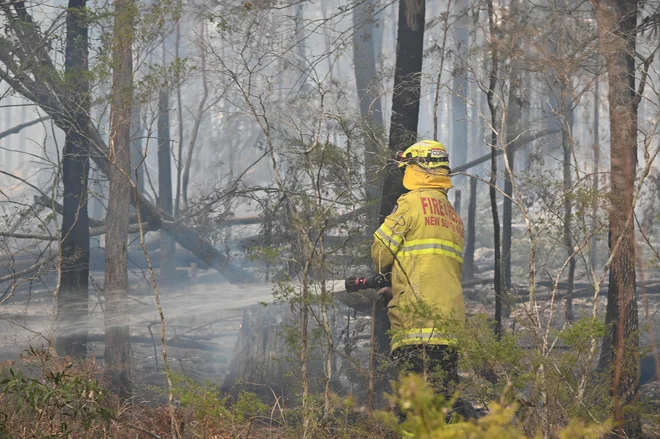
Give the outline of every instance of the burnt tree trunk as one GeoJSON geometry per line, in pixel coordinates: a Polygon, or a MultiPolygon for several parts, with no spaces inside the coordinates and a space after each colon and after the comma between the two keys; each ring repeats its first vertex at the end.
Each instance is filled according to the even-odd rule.
{"type": "Polygon", "coordinates": [[[88,30],[86,10],[86,0],[69,0],[66,20],[67,34],[65,53],[65,68],[68,92],[67,112],[75,121],[66,132],[62,166],[63,184],[63,212],[61,246],[61,285],[57,301],[57,315],[60,322],[62,334],[56,338],[56,349],[60,355],[69,355],[73,357],[83,357],[87,354],[89,274],[89,226],[87,188],[89,171],[89,151],[90,147],[87,133],[81,132],[76,127],[83,127],[89,125],[90,110],[88,70],[88,30]]]}
{"type": "Polygon", "coordinates": [[[623,410],[627,406],[635,401],[639,383],[639,327],[636,297],[635,254],[635,236],[633,216],[633,198],[637,160],[637,114],[639,98],[635,90],[635,53],[638,0],[591,0],[596,13],[600,40],[600,49],[606,61],[608,74],[611,141],[610,153],[611,169],[611,209],[609,214],[612,260],[609,275],[608,301],[606,315],[608,330],[604,338],[599,366],[603,369],[612,368],[612,391],[614,398],[615,418],[621,424],[617,429],[618,437],[640,437],[642,433],[639,413],[635,410],[623,410]]]}
{"type": "Polygon", "coordinates": [[[133,93],[133,75],[132,48],[134,28],[134,3],[130,0],[115,0],[113,59],[113,75],[110,124],[109,171],[110,185],[106,217],[105,318],[105,377],[112,391],[116,393],[122,398],[127,398],[131,395],[130,370],[130,351],[129,328],[127,250],[128,228],[131,196],[130,163],[130,137],[131,105],[133,93]]]}
{"type": "MultiPolygon", "coordinates": [[[[419,112],[419,106],[424,35],[425,5],[425,0],[400,0],[399,6],[396,62],[392,103],[392,110],[388,148],[393,157],[396,152],[406,148],[416,141],[419,112]]],[[[406,191],[402,183],[402,176],[398,168],[390,168],[384,179],[379,210],[379,224],[383,222],[386,216],[390,214],[399,196],[406,191]]]]}

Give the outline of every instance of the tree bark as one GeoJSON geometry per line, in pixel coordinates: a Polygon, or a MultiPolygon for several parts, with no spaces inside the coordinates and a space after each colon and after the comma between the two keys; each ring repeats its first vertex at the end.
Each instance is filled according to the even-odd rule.
{"type": "MultiPolygon", "coordinates": [[[[89,272],[89,228],[87,188],[89,169],[89,142],[87,134],[75,128],[70,128],[66,133],[62,164],[63,198],[63,209],[61,251],[61,281],[59,294],[57,298],[57,315],[60,322],[62,334],[56,338],[56,349],[60,355],[69,355],[73,357],[83,357],[87,355],[89,272]]],[[[88,30],[86,9],[86,0],[69,0],[66,22],[67,34],[65,53],[65,76],[69,92],[67,96],[67,104],[70,117],[75,118],[77,126],[82,127],[89,125],[90,111],[88,68],[88,30]]]]}
{"type": "Polygon", "coordinates": [[[462,276],[463,280],[470,280],[474,278],[474,259],[476,231],[475,227],[476,223],[477,188],[478,180],[475,178],[470,178],[470,190],[468,206],[467,230],[466,237],[464,255],[464,260],[462,270],[462,276]]]}
{"type": "Polygon", "coordinates": [[[639,328],[636,295],[635,256],[635,236],[633,216],[633,198],[637,160],[637,117],[638,97],[635,90],[635,55],[638,0],[592,0],[596,15],[600,39],[599,45],[606,62],[608,72],[611,143],[610,150],[611,172],[611,203],[609,215],[612,259],[609,275],[608,301],[606,313],[607,332],[604,338],[599,366],[603,370],[612,366],[612,392],[614,397],[615,417],[621,424],[617,429],[618,437],[641,437],[641,423],[639,414],[636,410],[624,411],[624,407],[634,401],[638,390],[639,374],[639,328]]]}
{"type": "MultiPolygon", "coordinates": [[[[425,7],[425,0],[400,0],[399,5],[396,61],[392,105],[392,111],[388,147],[392,155],[398,151],[406,148],[416,141],[419,112],[419,105],[423,54],[425,7]]],[[[390,214],[399,196],[406,191],[402,183],[402,175],[398,168],[390,167],[384,179],[379,212],[379,223],[383,222],[386,216],[390,214]]]]}
{"type": "Polygon", "coordinates": [[[114,36],[113,47],[113,75],[110,122],[109,169],[110,184],[106,222],[106,247],[105,290],[106,301],[105,316],[105,377],[112,391],[116,393],[122,398],[127,398],[131,395],[130,370],[130,353],[128,296],[127,245],[131,192],[130,167],[130,135],[131,105],[133,93],[133,76],[132,47],[134,30],[135,10],[133,0],[115,0],[114,36]]]}
{"type": "MultiPolygon", "coordinates": [[[[159,208],[164,212],[169,215],[173,214],[172,185],[172,175],[170,141],[169,97],[167,91],[161,91],[159,95],[159,112],[157,124],[159,141],[158,146],[158,162],[159,170],[158,175],[159,195],[158,200],[159,208]]],[[[175,269],[176,251],[175,242],[169,234],[165,231],[161,229],[160,236],[161,247],[160,258],[160,274],[161,278],[169,280],[176,276],[175,269]]]]}
{"type": "Polygon", "coordinates": [[[378,53],[375,47],[375,40],[382,38],[382,27],[374,25],[374,10],[379,2],[374,0],[368,0],[357,3],[353,10],[353,25],[355,29],[353,36],[353,55],[354,67],[360,111],[364,126],[363,134],[364,144],[364,174],[366,201],[369,206],[367,212],[369,224],[373,225],[372,229],[378,226],[378,210],[377,200],[380,195],[381,181],[379,154],[379,141],[383,136],[384,124],[380,96],[381,96],[376,67],[378,53]]]}

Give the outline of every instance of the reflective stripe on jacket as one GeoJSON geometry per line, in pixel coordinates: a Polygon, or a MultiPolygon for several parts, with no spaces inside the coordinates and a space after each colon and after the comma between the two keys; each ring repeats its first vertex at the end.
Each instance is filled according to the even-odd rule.
{"type": "Polygon", "coordinates": [[[449,201],[444,191],[436,189],[417,189],[402,195],[398,200],[397,206],[375,233],[371,252],[376,271],[381,272],[392,265],[392,287],[393,297],[388,306],[388,313],[393,331],[392,350],[402,345],[421,344],[438,344],[447,345],[452,343],[452,335],[435,326],[432,319],[425,320],[404,311],[417,300],[421,299],[441,315],[460,320],[464,319],[465,313],[461,281],[462,253],[464,241],[464,229],[461,219],[449,201]]]}

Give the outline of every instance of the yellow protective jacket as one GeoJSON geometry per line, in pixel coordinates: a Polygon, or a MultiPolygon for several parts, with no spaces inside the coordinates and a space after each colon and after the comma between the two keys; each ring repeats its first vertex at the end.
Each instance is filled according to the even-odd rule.
{"type": "Polygon", "coordinates": [[[392,265],[392,287],[393,297],[388,305],[388,312],[393,332],[391,351],[403,345],[431,344],[452,345],[452,335],[445,329],[440,328],[433,314],[464,321],[465,313],[461,280],[462,255],[464,240],[464,227],[461,219],[447,198],[446,191],[438,189],[417,189],[401,195],[394,210],[375,233],[371,253],[376,271],[382,272],[392,265]],[[430,306],[433,313],[424,313],[414,304],[420,299],[430,306]],[[411,312],[412,305],[417,311],[411,312]]]}

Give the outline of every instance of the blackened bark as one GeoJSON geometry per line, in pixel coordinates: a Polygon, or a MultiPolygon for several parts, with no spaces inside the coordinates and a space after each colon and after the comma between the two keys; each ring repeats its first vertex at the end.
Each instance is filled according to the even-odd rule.
{"type": "Polygon", "coordinates": [[[476,221],[477,189],[478,180],[475,178],[470,178],[470,192],[468,206],[468,210],[467,229],[463,262],[462,275],[463,280],[470,280],[474,278],[474,258],[476,231],[475,227],[476,221]]]}
{"type": "MultiPolygon", "coordinates": [[[[400,0],[399,8],[396,62],[392,103],[392,111],[388,147],[392,155],[397,151],[403,150],[416,141],[418,120],[424,35],[425,5],[425,0],[400,0]]],[[[389,168],[384,180],[379,211],[379,223],[383,222],[385,217],[390,214],[399,196],[405,192],[402,182],[401,172],[395,168],[389,168]]]]}
{"type": "Polygon", "coordinates": [[[611,207],[609,216],[611,240],[611,249],[614,253],[609,274],[608,301],[606,315],[608,330],[604,338],[599,365],[601,369],[612,368],[612,392],[614,397],[615,419],[621,423],[616,433],[620,437],[640,437],[642,432],[639,411],[623,409],[636,400],[639,378],[639,327],[636,297],[635,256],[635,236],[633,216],[633,198],[637,159],[637,97],[635,89],[635,55],[637,18],[639,5],[637,0],[592,0],[598,23],[601,52],[606,60],[608,74],[611,145],[610,149],[611,177],[611,207]]]}
{"type": "MultiPolygon", "coordinates": [[[[159,96],[158,136],[159,140],[158,149],[158,162],[159,170],[158,174],[159,194],[158,203],[161,210],[170,216],[173,212],[172,183],[172,171],[171,162],[170,139],[169,100],[168,92],[162,91],[159,96]]],[[[176,262],[175,246],[175,242],[170,234],[161,229],[160,236],[161,247],[160,258],[160,276],[164,279],[172,279],[175,275],[176,262]]]]}
{"type": "Polygon", "coordinates": [[[132,0],[115,0],[113,63],[112,106],[110,120],[109,170],[110,184],[106,219],[105,316],[105,377],[111,390],[123,398],[129,398],[131,393],[130,372],[130,350],[129,327],[127,252],[128,227],[131,195],[130,164],[130,128],[133,79],[132,47],[134,27],[134,5],[132,0]]]}
{"type": "MultiPolygon", "coordinates": [[[[62,164],[63,198],[63,213],[61,251],[61,285],[57,301],[57,315],[60,322],[62,334],[56,338],[56,349],[60,355],[69,355],[73,357],[84,357],[87,353],[88,320],[89,254],[89,227],[87,193],[89,166],[89,142],[87,134],[76,129],[68,129],[66,133],[62,164]]],[[[65,75],[68,92],[67,111],[70,117],[76,120],[74,126],[83,127],[89,124],[90,101],[89,96],[89,82],[87,78],[88,62],[88,30],[86,12],[86,0],[69,0],[66,22],[67,34],[65,53],[65,75]]]]}

